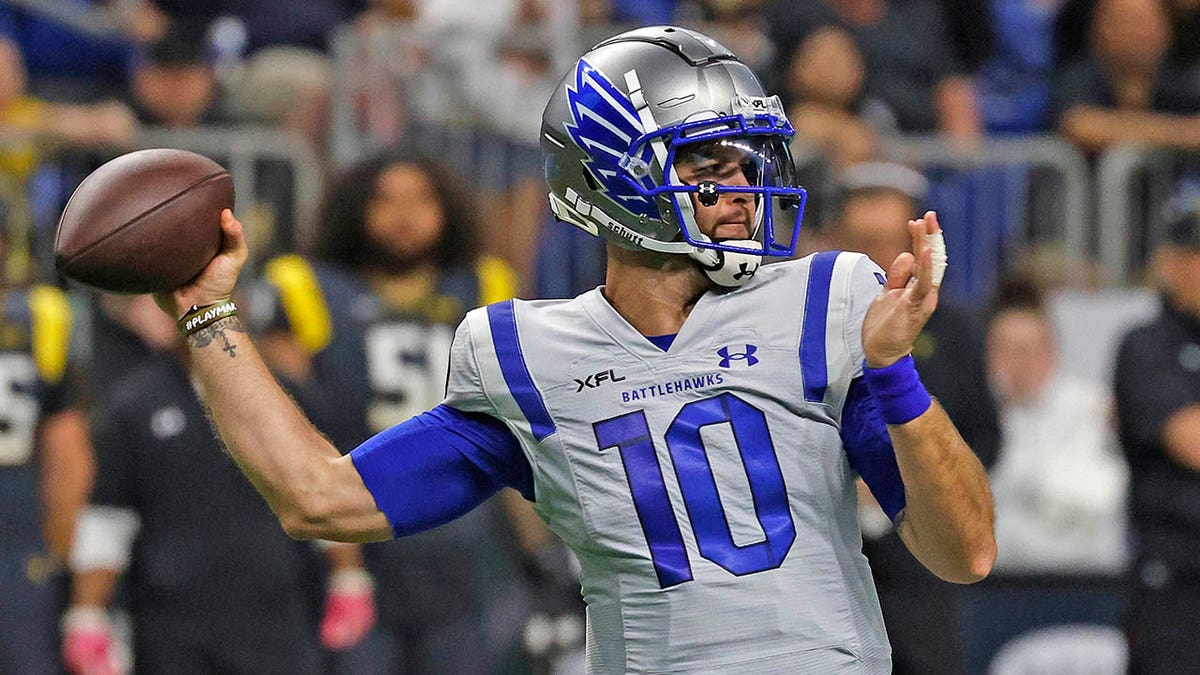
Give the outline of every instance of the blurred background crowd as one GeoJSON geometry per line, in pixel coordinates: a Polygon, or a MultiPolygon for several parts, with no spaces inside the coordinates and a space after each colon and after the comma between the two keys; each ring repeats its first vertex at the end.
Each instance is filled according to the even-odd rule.
{"type": "Polygon", "coordinates": [[[100,297],[55,276],[53,232],[70,192],[96,165],[134,148],[179,147],[209,155],[231,169],[253,254],[242,310],[275,372],[322,430],[344,449],[441,399],[452,330],[468,308],[512,297],[568,297],[603,282],[603,244],[550,216],[537,146],[542,107],[564,72],[592,43],[631,26],[669,22],[699,28],[731,48],[781,97],[797,132],[792,151],[810,198],[800,240],[805,253],[831,248],[865,251],[884,267],[907,246],[906,219],[932,207],[945,225],[951,263],[939,309],[915,348],[921,374],[990,471],[1001,555],[991,579],[966,589],[937,582],[914,562],[864,491],[862,523],[900,673],[1124,672],[1131,653],[1144,672],[1200,672],[1196,658],[1155,663],[1148,654],[1177,653],[1200,622],[1200,200],[1200,0],[55,0],[0,0],[0,613],[0,673],[361,673],[578,673],[583,614],[572,562],[517,494],[502,494],[466,519],[411,539],[363,547],[291,542],[210,433],[174,329],[148,298],[100,297]]]}

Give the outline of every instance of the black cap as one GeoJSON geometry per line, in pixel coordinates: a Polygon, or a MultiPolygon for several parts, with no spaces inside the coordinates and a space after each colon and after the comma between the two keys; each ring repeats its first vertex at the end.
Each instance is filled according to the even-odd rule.
{"type": "Polygon", "coordinates": [[[1167,207],[1163,233],[1166,243],[1176,246],[1192,249],[1200,252],[1200,194],[1193,193],[1189,197],[1175,200],[1167,207]]]}

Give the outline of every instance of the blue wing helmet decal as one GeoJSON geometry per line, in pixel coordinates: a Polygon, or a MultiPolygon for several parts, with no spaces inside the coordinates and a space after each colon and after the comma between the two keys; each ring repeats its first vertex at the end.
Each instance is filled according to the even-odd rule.
{"type": "MultiPolygon", "coordinates": [[[[660,217],[658,209],[652,200],[641,196],[620,174],[619,162],[634,140],[644,134],[644,128],[631,101],[602,73],[582,58],[578,63],[573,84],[567,83],[567,97],[573,121],[566,124],[566,130],[577,145],[585,150],[591,158],[585,162],[605,191],[620,205],[633,214],[655,219],[660,217]]],[[[653,148],[647,143],[640,152],[640,158],[649,165],[654,163],[653,148]]],[[[651,178],[642,178],[641,185],[647,189],[654,187],[651,178]]]]}

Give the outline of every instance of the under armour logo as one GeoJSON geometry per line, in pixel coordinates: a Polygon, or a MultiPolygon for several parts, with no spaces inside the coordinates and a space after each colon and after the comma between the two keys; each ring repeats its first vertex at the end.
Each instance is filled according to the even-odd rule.
{"type": "Polygon", "coordinates": [[[758,265],[746,262],[742,262],[739,266],[740,271],[734,274],[733,278],[740,281],[744,277],[748,277],[752,278],[758,269],[758,265]]]}
{"type": "Polygon", "coordinates": [[[735,352],[731,353],[728,346],[722,347],[717,350],[718,355],[722,357],[719,366],[722,368],[730,368],[733,361],[745,360],[747,367],[756,365],[760,360],[754,355],[757,350],[757,346],[746,344],[744,352],[735,352]]]}

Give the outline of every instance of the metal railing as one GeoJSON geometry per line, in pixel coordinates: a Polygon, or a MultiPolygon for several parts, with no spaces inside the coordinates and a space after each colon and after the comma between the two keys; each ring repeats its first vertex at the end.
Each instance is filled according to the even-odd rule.
{"type": "Polygon", "coordinates": [[[1116,284],[1128,283],[1137,263],[1144,263],[1162,238],[1161,223],[1158,212],[1174,191],[1175,172],[1183,162],[1200,160],[1200,154],[1145,147],[1129,144],[1110,149],[1100,156],[1096,169],[1098,244],[1098,260],[1110,277],[1109,281],[1116,284]]]}
{"type": "Polygon", "coordinates": [[[33,147],[0,143],[0,150],[30,154],[27,164],[18,165],[18,175],[10,175],[0,166],[0,215],[9,240],[4,252],[4,273],[9,282],[22,282],[53,271],[53,236],[62,207],[79,182],[100,163],[123,152],[142,148],[169,147],[193,151],[214,158],[231,172],[236,194],[236,206],[257,258],[290,250],[309,250],[316,237],[316,220],[325,185],[324,167],[315,149],[305,138],[274,127],[236,126],[219,128],[177,129],[149,127],[139,130],[129,146],[87,149],[55,146],[34,154],[33,147]]]}
{"type": "MultiPolygon", "coordinates": [[[[1084,155],[1057,136],[984,140],[978,148],[967,149],[931,136],[888,137],[881,145],[882,156],[927,171],[972,171],[994,167],[1031,167],[1042,173],[1024,175],[1025,185],[1013,182],[1014,221],[1028,221],[1030,214],[1021,211],[1022,191],[1039,190],[1044,197],[1039,221],[1049,230],[1043,233],[1063,256],[1065,279],[1082,284],[1093,281],[1119,286],[1139,281],[1138,270],[1161,237],[1155,216],[1180,173],[1180,164],[1200,161],[1200,154],[1121,145],[1102,154],[1096,163],[1094,179],[1084,155]],[[1099,278],[1084,276],[1098,266],[1099,278]]],[[[272,208],[287,210],[276,219],[288,246],[303,249],[315,242],[317,215],[325,184],[323,161],[307,138],[273,127],[226,127],[186,130],[146,128],[136,138],[136,147],[178,147],[209,155],[225,164],[233,176],[240,210],[260,202],[263,194],[258,171],[264,161],[286,166],[288,184],[272,208]]],[[[418,124],[412,140],[450,161],[474,186],[501,193],[517,179],[540,175],[537,148],[475,126],[418,124]]],[[[30,204],[20,185],[0,184],[0,197],[10,229],[29,230],[30,204]]],[[[995,238],[1014,236],[1022,245],[1024,233],[1004,232],[995,238]]],[[[820,158],[801,154],[803,162],[817,166],[820,158]]]]}
{"type": "MultiPolygon", "coordinates": [[[[977,147],[962,146],[934,136],[902,136],[886,139],[882,146],[882,154],[887,158],[926,171],[936,167],[969,171],[994,167],[1026,167],[1047,170],[1056,175],[1060,189],[1050,192],[1048,198],[1058,203],[1050,205],[1057,213],[1058,226],[1050,238],[1057,241],[1069,265],[1068,276],[1071,282],[1083,282],[1090,258],[1089,191],[1090,184],[1087,161],[1079,151],[1059,137],[1046,135],[1011,139],[987,138],[977,147]]],[[[1026,190],[1039,187],[1033,179],[1027,181],[1026,190]]],[[[1039,219],[1053,223],[1055,217],[1039,219]]],[[[1024,199],[1024,195],[1013,195],[1014,199],[1024,199]]]]}

